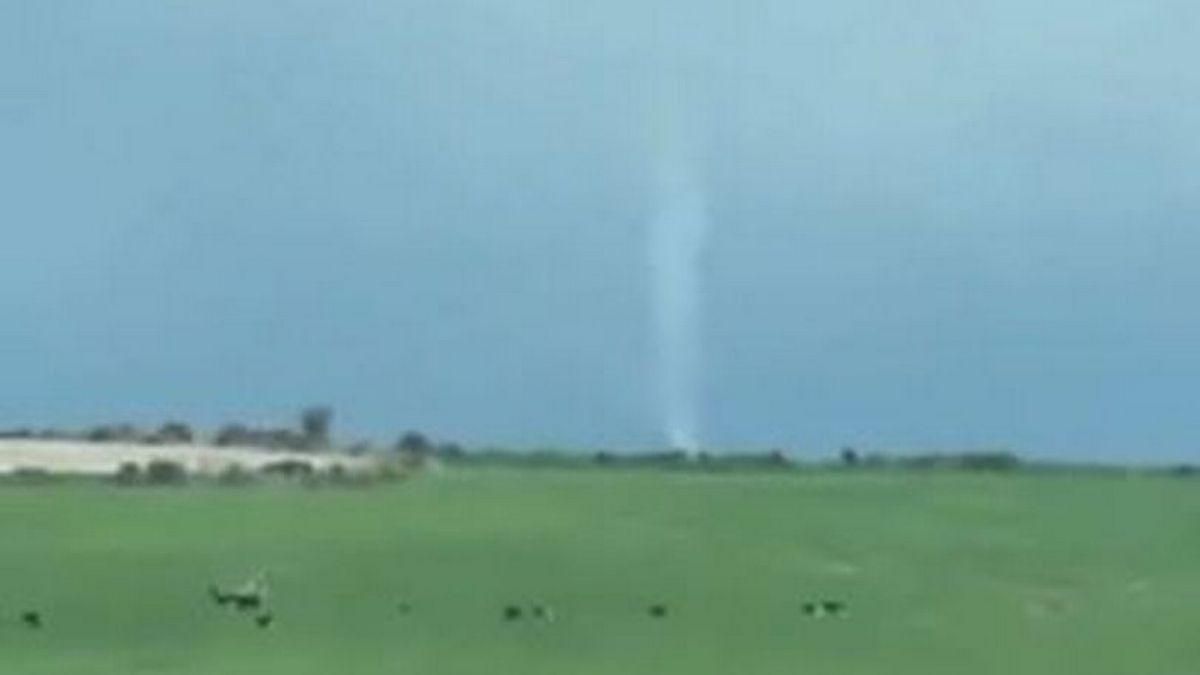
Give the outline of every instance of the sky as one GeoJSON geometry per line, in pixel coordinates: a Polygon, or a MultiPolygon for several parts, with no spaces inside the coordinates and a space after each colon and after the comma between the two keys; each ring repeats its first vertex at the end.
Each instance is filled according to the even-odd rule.
{"type": "Polygon", "coordinates": [[[880,451],[999,448],[1064,459],[1200,460],[1200,264],[1200,114],[1200,6],[1189,0],[949,0],[806,2],[787,0],[553,2],[549,0],[312,1],[212,0],[11,0],[0,7],[0,426],[74,426],[119,420],[288,423],[306,403],[334,405],[342,433],[389,439],[410,428],[475,445],[647,448],[666,444],[654,271],[647,258],[649,231],[663,199],[655,177],[666,133],[686,136],[688,173],[705,206],[705,243],[696,256],[696,372],[688,374],[700,444],[715,449],[785,448],[801,456],[825,456],[844,445],[880,451]]]}

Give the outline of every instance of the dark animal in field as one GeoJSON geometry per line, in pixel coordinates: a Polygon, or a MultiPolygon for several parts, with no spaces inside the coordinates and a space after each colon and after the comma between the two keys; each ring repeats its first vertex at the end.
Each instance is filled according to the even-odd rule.
{"type": "Polygon", "coordinates": [[[274,621],[274,616],[270,613],[264,613],[266,614],[261,614],[255,617],[255,622],[258,627],[264,629],[270,627],[274,621]]]}
{"type": "Polygon", "coordinates": [[[807,616],[811,618],[834,617],[843,615],[847,608],[845,602],[837,600],[822,600],[820,601],[810,601],[802,603],[802,612],[807,616]]]}
{"type": "Polygon", "coordinates": [[[209,585],[209,596],[219,606],[225,607],[231,605],[239,611],[246,611],[257,610],[265,606],[268,593],[268,588],[265,574],[261,574],[233,590],[224,590],[215,585],[209,585]]]}
{"type": "Polygon", "coordinates": [[[412,613],[412,607],[409,603],[405,602],[401,602],[398,606],[398,611],[402,614],[406,615],[412,613]]]}
{"type": "Polygon", "coordinates": [[[520,619],[522,616],[522,611],[520,607],[513,605],[509,605],[504,608],[503,615],[504,620],[509,621],[514,621],[520,619]]]}
{"type": "Polygon", "coordinates": [[[532,606],[531,611],[532,616],[536,619],[548,622],[553,622],[555,619],[555,615],[553,609],[545,605],[537,604],[532,606]]]}
{"type": "Polygon", "coordinates": [[[263,603],[263,596],[257,593],[245,593],[237,591],[223,591],[214,586],[210,586],[209,591],[210,596],[214,603],[222,607],[231,605],[240,611],[245,611],[262,608],[263,603]]]}
{"type": "Polygon", "coordinates": [[[233,595],[232,601],[236,609],[240,611],[247,611],[260,609],[263,604],[262,596],[250,594],[252,595],[233,595]]]}
{"type": "Polygon", "coordinates": [[[219,606],[225,606],[233,600],[232,595],[222,591],[214,585],[209,585],[209,595],[213,602],[219,606]]]}
{"type": "Polygon", "coordinates": [[[846,607],[845,602],[833,600],[823,600],[821,603],[821,607],[825,614],[829,616],[839,616],[844,613],[846,607]]]}
{"type": "Polygon", "coordinates": [[[665,618],[669,612],[665,604],[654,604],[649,607],[648,611],[650,616],[656,618],[665,618]]]}
{"type": "Polygon", "coordinates": [[[41,613],[37,611],[25,611],[20,614],[20,619],[25,626],[31,629],[39,629],[43,626],[43,621],[41,613]]]}

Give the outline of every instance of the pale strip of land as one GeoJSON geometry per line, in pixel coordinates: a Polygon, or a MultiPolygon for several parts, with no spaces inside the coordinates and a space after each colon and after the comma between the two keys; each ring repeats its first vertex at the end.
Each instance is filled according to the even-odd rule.
{"type": "Polygon", "coordinates": [[[349,470],[367,469],[374,465],[374,459],[331,453],[305,453],[241,447],[217,447],[205,445],[155,445],[52,440],[25,440],[1,439],[0,444],[0,475],[22,470],[39,470],[53,473],[101,475],[114,473],[122,463],[132,462],[143,466],[152,460],[169,460],[181,464],[192,473],[215,474],[233,465],[255,471],[266,465],[281,461],[296,460],[309,463],[314,469],[323,470],[338,464],[349,470]]]}

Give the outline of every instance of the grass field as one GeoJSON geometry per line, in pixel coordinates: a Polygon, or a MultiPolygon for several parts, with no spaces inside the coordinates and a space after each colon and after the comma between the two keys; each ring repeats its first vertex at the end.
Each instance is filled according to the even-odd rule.
{"type": "Polygon", "coordinates": [[[1190,675],[1200,668],[1200,483],[1161,477],[802,474],[708,476],[683,473],[459,469],[373,489],[232,488],[120,489],[96,484],[0,488],[0,672],[24,675],[166,673],[255,674],[568,674],[987,674],[1190,675]],[[237,582],[262,567],[270,571],[276,624],[266,631],[211,605],[203,592],[209,581],[237,582]],[[504,604],[549,603],[559,615],[555,624],[501,621],[504,604]],[[799,611],[804,599],[844,598],[851,611],[840,619],[810,619],[799,611]],[[15,620],[24,608],[41,609],[47,625],[35,632],[15,620]],[[645,611],[653,601],[669,604],[670,616],[655,621],[645,611]],[[402,600],[414,607],[407,616],[396,609],[402,600]]]}

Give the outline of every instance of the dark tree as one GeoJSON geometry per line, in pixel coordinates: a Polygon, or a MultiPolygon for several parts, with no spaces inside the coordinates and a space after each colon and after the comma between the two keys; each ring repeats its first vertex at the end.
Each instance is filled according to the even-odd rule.
{"type": "Polygon", "coordinates": [[[411,430],[404,433],[397,443],[397,450],[403,452],[416,455],[424,455],[429,453],[432,448],[432,444],[428,438],[422,432],[411,430]]]}
{"type": "Polygon", "coordinates": [[[156,459],[148,463],[145,470],[145,480],[148,484],[157,485],[178,485],[187,482],[187,470],[183,465],[175,461],[156,459]]]}
{"type": "Polygon", "coordinates": [[[120,464],[113,478],[118,485],[129,486],[138,484],[141,480],[142,476],[142,472],[140,466],[133,462],[126,461],[120,464]]]}
{"type": "Polygon", "coordinates": [[[93,428],[86,433],[86,440],[93,442],[136,442],[140,440],[137,428],[130,424],[123,423],[114,425],[104,425],[93,428]]]}
{"type": "Polygon", "coordinates": [[[233,446],[246,444],[250,431],[245,425],[234,423],[223,427],[217,432],[214,443],[218,446],[233,446]]]}
{"type": "Polygon", "coordinates": [[[191,427],[187,423],[176,421],[170,421],[163,424],[156,433],[156,437],[160,442],[168,444],[188,444],[193,442],[194,438],[194,433],[191,427]]]}
{"type": "Polygon", "coordinates": [[[305,445],[310,448],[315,449],[325,448],[329,446],[334,414],[333,409],[327,406],[315,406],[303,410],[301,414],[301,428],[305,445]]]}
{"type": "Polygon", "coordinates": [[[841,449],[840,456],[842,464],[847,467],[855,467],[859,465],[860,461],[860,457],[855,449],[847,446],[841,449]]]}

